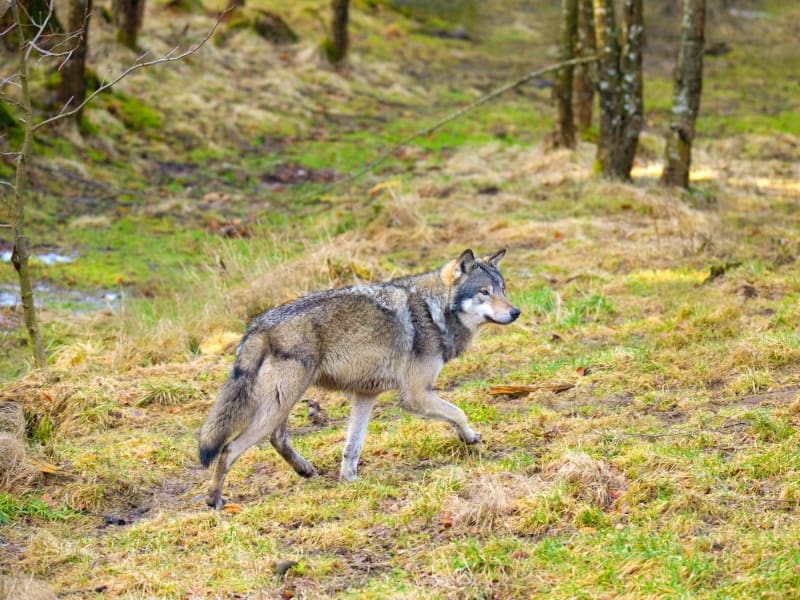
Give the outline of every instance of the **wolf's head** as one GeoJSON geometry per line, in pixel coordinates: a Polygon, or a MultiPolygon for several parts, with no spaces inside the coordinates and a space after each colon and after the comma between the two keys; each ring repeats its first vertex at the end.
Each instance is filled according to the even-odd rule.
{"type": "Polygon", "coordinates": [[[455,311],[464,325],[473,330],[486,323],[509,324],[518,318],[521,312],[517,307],[510,303],[505,294],[505,282],[497,266],[506,253],[505,248],[492,255],[477,259],[469,248],[463,252],[460,257],[444,266],[441,272],[443,281],[451,288],[451,309],[455,311]]]}

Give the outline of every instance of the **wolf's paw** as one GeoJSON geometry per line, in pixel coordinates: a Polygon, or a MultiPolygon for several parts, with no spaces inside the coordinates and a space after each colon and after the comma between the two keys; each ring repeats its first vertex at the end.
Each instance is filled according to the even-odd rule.
{"type": "Polygon", "coordinates": [[[468,432],[464,433],[460,433],[459,436],[464,443],[468,445],[474,445],[482,442],[481,434],[473,430],[469,430],[468,432]]]}
{"type": "Polygon", "coordinates": [[[343,482],[354,482],[357,478],[357,469],[353,466],[347,465],[342,467],[340,471],[339,480],[343,482]]]}
{"type": "Polygon", "coordinates": [[[307,464],[303,465],[296,469],[296,472],[302,477],[306,478],[310,478],[318,475],[318,471],[309,463],[305,463],[307,464]]]}
{"type": "Polygon", "coordinates": [[[226,504],[226,500],[218,494],[209,493],[206,499],[207,505],[216,510],[222,510],[226,504]]]}

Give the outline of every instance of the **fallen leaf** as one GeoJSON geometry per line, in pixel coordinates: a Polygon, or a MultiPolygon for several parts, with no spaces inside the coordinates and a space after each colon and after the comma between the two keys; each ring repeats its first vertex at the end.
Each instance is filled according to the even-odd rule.
{"type": "Polygon", "coordinates": [[[50,474],[54,474],[59,471],[59,467],[50,463],[49,463],[35,459],[29,459],[30,464],[36,468],[43,473],[50,474]]]}
{"type": "Polygon", "coordinates": [[[239,513],[242,509],[242,505],[233,503],[228,503],[223,506],[223,512],[227,512],[233,514],[239,513]]]}

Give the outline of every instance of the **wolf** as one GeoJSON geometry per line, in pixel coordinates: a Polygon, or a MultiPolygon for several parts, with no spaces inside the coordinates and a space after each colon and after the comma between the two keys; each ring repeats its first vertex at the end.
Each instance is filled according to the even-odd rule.
{"type": "Polygon", "coordinates": [[[443,365],[464,352],[482,326],[491,323],[505,325],[517,320],[521,311],[507,299],[505,281],[497,266],[506,253],[505,249],[479,259],[468,249],[436,271],[396,278],[384,283],[351,286],[313,293],[269,310],[252,319],[238,347],[233,367],[199,433],[199,459],[206,468],[217,458],[217,465],[205,501],[217,510],[223,507],[222,485],[232,465],[244,451],[268,437],[275,450],[303,477],[312,477],[317,471],[291,446],[286,422],[292,409],[310,385],[346,392],[352,396],[352,406],[340,470],[340,480],[354,481],[369,419],[378,393],[398,389],[401,406],[420,415],[450,423],[465,444],[479,443],[482,437],[469,426],[463,410],[437,396],[432,386],[443,365]]]}

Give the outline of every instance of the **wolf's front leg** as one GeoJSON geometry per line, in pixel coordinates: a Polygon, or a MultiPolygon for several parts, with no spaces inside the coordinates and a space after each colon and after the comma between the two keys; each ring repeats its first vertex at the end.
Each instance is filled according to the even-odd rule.
{"type": "Polygon", "coordinates": [[[343,451],[340,473],[340,480],[347,481],[352,481],[356,479],[358,462],[363,446],[368,424],[375,401],[375,397],[368,397],[356,396],[353,401],[346,442],[343,451]]]}
{"type": "Polygon", "coordinates": [[[402,406],[424,417],[448,422],[455,427],[460,439],[469,446],[481,442],[481,436],[469,426],[465,413],[458,407],[444,400],[434,393],[432,389],[427,389],[403,395],[402,406]]]}

